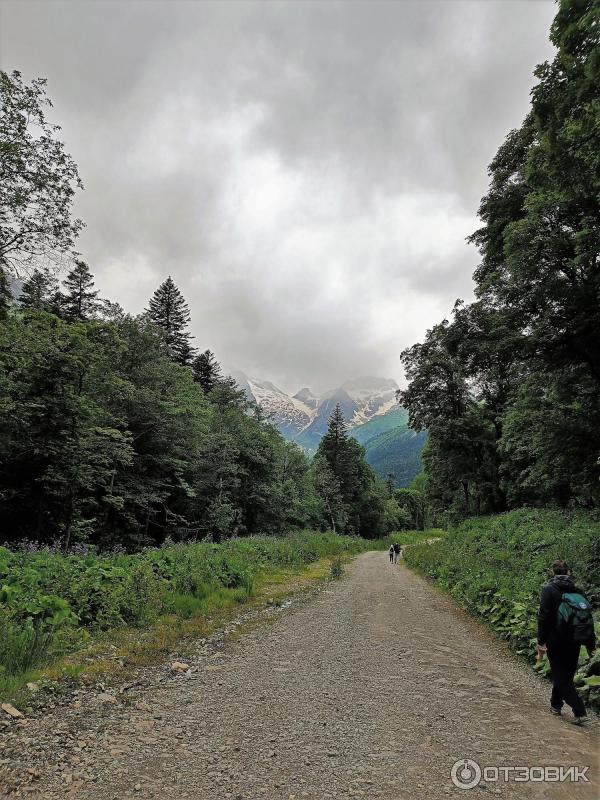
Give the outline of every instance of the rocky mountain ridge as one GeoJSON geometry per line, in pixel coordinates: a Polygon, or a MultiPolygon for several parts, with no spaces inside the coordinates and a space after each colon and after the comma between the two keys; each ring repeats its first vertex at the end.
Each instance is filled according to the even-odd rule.
{"type": "Polygon", "coordinates": [[[384,379],[369,376],[348,381],[334,389],[317,396],[306,386],[291,396],[269,381],[258,379],[236,371],[233,376],[250,400],[257,403],[285,437],[293,440],[310,450],[315,448],[327,428],[327,423],[335,405],[339,403],[350,430],[357,428],[376,416],[385,414],[397,405],[396,400],[397,383],[392,379],[384,379]]]}

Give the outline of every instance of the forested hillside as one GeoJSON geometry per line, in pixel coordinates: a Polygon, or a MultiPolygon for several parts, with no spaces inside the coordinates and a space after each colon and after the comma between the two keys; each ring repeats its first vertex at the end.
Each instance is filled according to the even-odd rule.
{"type": "Polygon", "coordinates": [[[382,478],[393,474],[396,487],[406,487],[410,485],[415,476],[421,472],[422,464],[421,454],[426,440],[426,433],[412,431],[408,425],[408,414],[405,409],[398,406],[384,414],[374,417],[351,432],[352,437],[365,447],[365,459],[382,478]]]}
{"type": "Polygon", "coordinates": [[[424,457],[427,496],[433,516],[457,517],[493,512],[526,504],[595,507],[600,503],[600,273],[600,8],[595,1],[561,3],[550,34],[558,53],[552,62],[537,67],[530,110],[521,127],[510,132],[490,166],[490,188],[479,209],[482,225],[470,238],[481,251],[481,262],[474,274],[476,300],[470,304],[457,300],[451,316],[429,330],[425,339],[401,354],[410,386],[399,394],[414,430],[429,430],[424,457]]]}

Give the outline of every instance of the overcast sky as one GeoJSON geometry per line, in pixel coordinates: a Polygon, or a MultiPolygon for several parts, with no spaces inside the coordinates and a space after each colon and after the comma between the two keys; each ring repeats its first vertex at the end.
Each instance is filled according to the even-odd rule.
{"type": "Polygon", "coordinates": [[[520,124],[527,110],[534,66],[552,55],[547,33],[556,8],[550,0],[420,0],[401,2],[157,2],[0,0],[0,62],[4,70],[20,69],[26,79],[45,75],[66,146],[78,163],[85,186],[76,211],[88,223],[78,246],[96,276],[97,288],[132,312],[142,311],[155,287],[170,273],[190,303],[196,347],[212,349],[222,362],[295,391],[305,384],[318,392],[365,373],[401,379],[399,351],[423,337],[427,328],[448,314],[457,296],[469,298],[477,251],[464,240],[475,228],[478,203],[487,186],[487,166],[507,132],[520,124]]]}

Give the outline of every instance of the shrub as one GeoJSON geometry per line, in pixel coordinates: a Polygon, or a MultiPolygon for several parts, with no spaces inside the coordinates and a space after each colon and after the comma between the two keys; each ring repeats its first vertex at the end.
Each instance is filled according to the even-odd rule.
{"type": "Polygon", "coordinates": [[[340,556],[337,556],[332,559],[330,566],[330,578],[333,580],[338,579],[342,577],[344,573],[344,567],[340,556]]]}

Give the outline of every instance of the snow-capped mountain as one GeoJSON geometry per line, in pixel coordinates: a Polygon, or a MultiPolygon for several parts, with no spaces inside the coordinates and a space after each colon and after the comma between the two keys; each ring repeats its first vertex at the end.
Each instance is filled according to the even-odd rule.
{"type": "Polygon", "coordinates": [[[396,406],[395,394],[398,388],[395,380],[367,377],[348,381],[336,389],[319,396],[306,387],[291,396],[269,381],[259,380],[236,371],[233,376],[250,399],[258,404],[286,438],[297,441],[309,450],[315,448],[327,428],[327,423],[335,405],[339,403],[350,430],[362,425],[374,417],[386,413],[396,406]]]}
{"type": "Polygon", "coordinates": [[[426,438],[426,432],[417,433],[408,428],[408,413],[396,403],[397,384],[394,380],[368,377],[348,381],[336,389],[318,396],[306,387],[291,396],[270,382],[256,379],[236,371],[233,376],[252,402],[256,402],[286,438],[295,441],[309,452],[315,452],[327,428],[329,418],[336,404],[339,403],[351,434],[365,449],[366,460],[383,479],[394,473],[398,486],[408,486],[421,469],[421,454],[426,438]]]}
{"type": "Polygon", "coordinates": [[[312,396],[308,390],[301,390],[307,393],[306,402],[297,395],[302,395],[302,391],[295,396],[290,396],[269,381],[262,381],[239,372],[234,372],[233,376],[240,388],[244,390],[249,400],[258,404],[266,415],[278,428],[286,438],[294,439],[298,433],[308,427],[314,418],[316,411],[316,406],[311,402],[312,396]]]}

